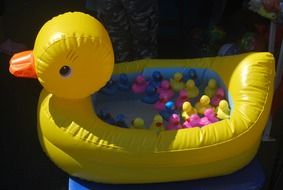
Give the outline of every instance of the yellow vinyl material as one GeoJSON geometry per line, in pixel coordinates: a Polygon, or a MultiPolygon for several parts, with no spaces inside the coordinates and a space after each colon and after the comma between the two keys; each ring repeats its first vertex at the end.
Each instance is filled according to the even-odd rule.
{"type": "MultiPolygon", "coordinates": [[[[262,134],[268,118],[273,97],[274,61],[272,54],[266,52],[252,53],[230,56],[193,59],[147,59],[123,63],[114,65],[114,56],[110,39],[104,27],[94,18],[86,14],[78,12],[70,12],[55,17],[43,25],[36,39],[33,52],[27,52],[35,63],[29,62],[29,69],[36,69],[35,73],[20,76],[36,76],[43,87],[38,104],[38,134],[42,147],[46,153],[57,166],[69,174],[87,180],[106,183],[145,183],[177,181],[203,178],[228,174],[238,170],[247,165],[254,157],[257,152],[261,139],[262,134]],[[233,105],[230,118],[199,128],[199,127],[169,131],[163,131],[158,134],[153,131],[144,129],[131,129],[121,128],[108,124],[97,117],[93,107],[92,95],[105,85],[113,74],[142,72],[146,68],[160,69],[165,68],[193,68],[208,69],[217,73],[228,90],[230,101],[233,105]]],[[[18,54],[17,59],[13,64],[20,63],[18,54]]]]}
{"type": "Polygon", "coordinates": [[[39,125],[40,137],[43,147],[52,160],[65,171],[74,176],[93,181],[108,183],[143,183],[177,181],[203,178],[228,174],[238,170],[248,164],[254,157],[258,149],[262,132],[268,119],[273,93],[274,63],[273,56],[269,53],[250,53],[235,56],[178,60],[143,60],[115,65],[114,73],[137,72],[149,67],[156,68],[174,68],[178,67],[187,68],[207,68],[216,72],[221,78],[227,87],[234,105],[230,118],[199,128],[184,129],[173,131],[163,131],[159,135],[149,130],[130,129],[119,128],[108,124],[99,119],[93,111],[91,97],[78,100],[61,99],[43,90],[39,102],[39,125]]]}

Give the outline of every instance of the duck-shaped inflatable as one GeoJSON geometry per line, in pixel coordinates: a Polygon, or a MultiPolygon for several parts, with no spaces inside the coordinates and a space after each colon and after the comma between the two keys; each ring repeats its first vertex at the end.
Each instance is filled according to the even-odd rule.
{"type": "Polygon", "coordinates": [[[170,85],[172,89],[176,92],[178,92],[182,89],[184,89],[185,85],[183,81],[183,74],[179,72],[178,72],[174,73],[174,74],[172,78],[170,78],[170,85]]]}
{"type": "Polygon", "coordinates": [[[55,164],[69,175],[90,181],[115,184],[131,184],[172,182],[190,180],[230,174],[246,166],[255,156],[261,141],[262,132],[269,117],[273,94],[274,66],[274,59],[272,54],[263,52],[220,57],[178,60],[138,60],[128,63],[114,65],[114,55],[110,39],[106,30],[96,19],[87,14],[76,12],[70,12],[55,17],[44,24],[37,36],[33,51],[26,52],[14,55],[10,62],[10,72],[16,76],[37,78],[44,88],[41,93],[38,103],[38,136],[44,151],[55,164]],[[112,76],[117,76],[122,73],[132,74],[141,73],[148,68],[152,69],[165,68],[170,71],[178,71],[182,69],[196,68],[207,71],[211,70],[216,72],[227,87],[232,104],[230,118],[214,123],[202,128],[196,127],[186,130],[175,130],[162,132],[158,135],[153,131],[145,129],[128,129],[109,124],[98,117],[96,113],[96,94],[112,76]]]}

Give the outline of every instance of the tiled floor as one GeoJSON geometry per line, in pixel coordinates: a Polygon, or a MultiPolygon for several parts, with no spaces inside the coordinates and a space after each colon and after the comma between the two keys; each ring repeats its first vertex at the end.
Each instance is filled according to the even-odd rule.
{"type": "MultiPolygon", "coordinates": [[[[37,80],[29,79],[21,80],[13,78],[8,72],[8,57],[1,55],[0,60],[1,107],[2,108],[1,115],[2,128],[1,147],[1,159],[4,164],[1,168],[1,178],[0,189],[23,189],[60,190],[66,189],[67,183],[67,175],[53,164],[41,149],[37,136],[36,125],[36,111],[38,98],[41,87],[37,80]]],[[[31,49],[37,32],[45,21],[58,14],[71,10],[80,10],[85,11],[83,1],[67,0],[60,1],[54,0],[45,1],[25,0],[21,1],[13,0],[6,1],[7,8],[5,14],[5,28],[7,37],[26,44],[31,49]]],[[[279,147],[279,140],[282,139],[282,124],[283,108],[274,117],[272,135],[278,140],[275,142],[263,142],[259,151],[258,156],[261,161],[267,177],[266,190],[271,190],[269,186],[270,178],[274,179],[273,172],[278,153],[280,147],[282,150],[282,145],[279,147]]],[[[173,58],[178,57],[178,52],[170,52],[173,58]]],[[[167,57],[170,55],[165,53],[167,57]]]]}

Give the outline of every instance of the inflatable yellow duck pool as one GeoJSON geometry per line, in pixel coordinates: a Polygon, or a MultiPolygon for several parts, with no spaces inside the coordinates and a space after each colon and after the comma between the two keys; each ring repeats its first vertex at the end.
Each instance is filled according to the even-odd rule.
{"type": "Polygon", "coordinates": [[[238,170],[246,165],[254,158],[259,146],[262,132],[268,119],[273,93],[274,59],[271,53],[250,53],[232,56],[194,59],[166,60],[153,60],[147,59],[114,65],[112,45],[106,30],[96,19],[86,14],[78,12],[69,12],[55,17],[43,25],[37,36],[33,50],[14,55],[10,62],[10,72],[16,76],[37,78],[44,88],[41,93],[38,104],[38,134],[43,149],[55,164],[70,175],[91,181],[107,183],[151,183],[177,181],[203,178],[228,174],[238,170]],[[227,88],[230,98],[229,102],[232,106],[230,118],[211,124],[201,128],[197,127],[172,131],[162,131],[158,133],[152,130],[118,128],[102,121],[96,115],[91,96],[106,84],[112,74],[140,72],[147,68],[196,68],[213,70],[220,77],[227,88]]]}

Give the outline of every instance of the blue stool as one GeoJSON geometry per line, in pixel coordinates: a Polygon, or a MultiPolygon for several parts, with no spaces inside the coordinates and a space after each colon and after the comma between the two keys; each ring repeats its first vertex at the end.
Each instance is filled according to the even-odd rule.
{"type": "Polygon", "coordinates": [[[74,177],[69,177],[69,190],[170,190],[174,189],[183,190],[236,190],[259,190],[263,187],[265,179],[264,173],[259,161],[256,159],[244,168],[232,174],[224,176],[195,180],[178,182],[146,184],[105,184],[85,181],[74,177]]]}

